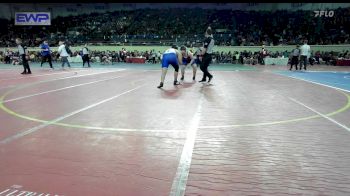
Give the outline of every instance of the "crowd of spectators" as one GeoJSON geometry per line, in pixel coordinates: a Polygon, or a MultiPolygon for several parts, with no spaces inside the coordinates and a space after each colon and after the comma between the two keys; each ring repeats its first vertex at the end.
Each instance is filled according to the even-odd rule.
{"type": "MultiPolygon", "coordinates": [[[[270,52],[268,51],[266,55],[262,56],[261,52],[257,52],[245,51],[239,53],[235,52],[236,55],[232,55],[232,60],[227,62],[228,63],[250,64],[253,65],[263,64],[263,58],[267,57],[272,58],[288,58],[288,64],[291,64],[292,56],[292,51],[286,51],[288,50],[281,52],[270,52]]],[[[335,66],[336,65],[336,61],[339,60],[345,59],[350,60],[350,54],[348,50],[347,51],[337,52],[332,51],[328,52],[322,52],[318,51],[314,52],[311,52],[310,56],[308,59],[308,63],[311,65],[318,64],[327,65],[331,65],[335,66]]]]}
{"type": "MultiPolygon", "coordinates": [[[[147,63],[155,64],[160,63],[161,57],[161,51],[157,51],[153,49],[146,51],[138,51],[136,50],[132,51],[128,51],[124,48],[119,51],[109,51],[111,50],[103,51],[90,51],[90,58],[91,62],[96,63],[106,64],[119,63],[126,62],[126,57],[141,57],[145,58],[147,63]]],[[[19,55],[17,50],[13,51],[7,49],[4,51],[0,51],[0,62],[7,64],[14,64],[14,65],[19,63],[19,55]]],[[[40,51],[28,51],[28,57],[30,62],[41,62],[41,55],[40,51]]],[[[51,52],[52,62],[59,62],[59,55],[57,51],[51,52]]],[[[74,58],[78,56],[82,56],[82,51],[74,51],[70,57],[74,58]]]]}
{"type": "Polygon", "coordinates": [[[350,31],[350,8],[341,8],[334,10],[335,17],[326,18],[322,17],[315,17],[313,11],[290,11],[286,10],[270,11],[206,10],[198,9],[148,9],[86,14],[76,16],[58,17],[53,19],[50,26],[15,26],[13,20],[0,19],[0,25],[7,28],[0,29],[0,46],[10,46],[14,45],[14,39],[18,36],[27,41],[27,46],[37,46],[43,38],[52,43],[58,43],[59,39],[71,40],[73,45],[88,42],[119,43],[151,43],[167,44],[167,40],[176,41],[180,44],[194,45],[203,39],[203,32],[209,24],[215,30],[214,37],[217,45],[239,46],[262,45],[279,45],[298,44],[303,39],[308,39],[310,45],[345,44],[350,44],[350,39],[349,35],[350,31]]]}
{"type": "MultiPolygon", "coordinates": [[[[121,63],[126,62],[126,57],[142,57],[146,59],[146,63],[153,64],[159,64],[161,60],[162,51],[155,51],[154,49],[146,51],[128,51],[124,48],[119,51],[90,51],[90,56],[91,62],[95,63],[108,64],[121,63]]],[[[263,64],[261,59],[265,57],[278,58],[289,58],[290,62],[292,52],[287,50],[283,52],[272,52],[268,51],[264,57],[261,56],[261,52],[244,51],[240,52],[236,51],[222,52],[214,52],[213,57],[213,64],[247,64],[254,65],[263,64]]],[[[309,64],[315,64],[336,65],[336,60],[341,59],[350,59],[350,51],[334,52],[333,51],[327,52],[323,52],[317,51],[311,53],[309,60],[309,64]]],[[[19,56],[17,51],[12,51],[8,49],[4,51],[0,51],[0,63],[11,64],[19,64],[19,56]]],[[[29,51],[29,61],[34,62],[41,62],[41,57],[40,52],[36,51],[29,51]]],[[[59,61],[59,56],[56,50],[51,54],[52,58],[52,61],[55,62],[59,61]]],[[[82,56],[82,51],[76,51],[72,53],[72,58],[77,57],[78,55],[82,56]]]]}

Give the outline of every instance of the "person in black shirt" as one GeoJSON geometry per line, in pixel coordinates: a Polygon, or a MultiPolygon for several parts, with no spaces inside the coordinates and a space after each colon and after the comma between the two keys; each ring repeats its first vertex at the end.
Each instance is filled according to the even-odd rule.
{"type": "Polygon", "coordinates": [[[20,57],[21,58],[24,70],[21,74],[32,74],[31,72],[27,58],[27,51],[25,46],[22,46],[22,40],[19,38],[16,39],[16,44],[18,45],[18,49],[20,57]]]}
{"type": "Polygon", "coordinates": [[[299,46],[298,44],[294,50],[293,48],[292,54],[291,65],[290,70],[292,70],[293,66],[294,64],[296,68],[297,71],[298,69],[299,60],[300,52],[299,46]]]}
{"type": "Polygon", "coordinates": [[[202,60],[200,64],[200,69],[201,69],[203,73],[203,77],[201,81],[198,82],[206,82],[206,78],[208,77],[209,78],[208,82],[209,84],[213,77],[210,73],[209,74],[208,67],[212,60],[212,55],[214,43],[213,34],[212,36],[212,31],[211,27],[208,27],[205,34],[206,39],[205,39],[202,53],[203,55],[202,60]]]}
{"type": "MultiPolygon", "coordinates": [[[[82,58],[83,62],[83,68],[86,62],[88,63],[88,67],[90,67],[90,61],[89,52],[90,54],[88,47],[87,49],[87,44],[85,44],[82,50],[82,54],[83,54],[82,58]]],[[[112,58],[113,60],[113,57],[112,58]]]]}

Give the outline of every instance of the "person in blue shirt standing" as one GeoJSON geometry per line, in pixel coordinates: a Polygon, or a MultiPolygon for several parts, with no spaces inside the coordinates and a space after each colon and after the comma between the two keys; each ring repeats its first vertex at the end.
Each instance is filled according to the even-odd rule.
{"type": "Polygon", "coordinates": [[[41,68],[44,62],[48,61],[48,62],[50,66],[50,68],[54,69],[52,65],[52,61],[50,48],[48,44],[48,41],[45,40],[41,46],[40,46],[42,51],[41,52],[42,59],[41,64],[41,68]]]}

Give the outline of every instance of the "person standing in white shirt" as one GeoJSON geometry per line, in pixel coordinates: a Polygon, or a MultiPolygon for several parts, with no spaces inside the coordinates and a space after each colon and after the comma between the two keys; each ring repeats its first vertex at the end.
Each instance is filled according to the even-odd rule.
{"type": "Polygon", "coordinates": [[[307,60],[310,55],[311,51],[311,50],[310,46],[307,44],[308,40],[304,40],[304,45],[301,46],[300,51],[300,71],[302,68],[302,62],[304,65],[304,70],[306,70],[307,60]]]}
{"type": "Polygon", "coordinates": [[[68,67],[71,67],[69,62],[68,59],[69,54],[68,53],[66,49],[66,47],[63,41],[59,41],[59,45],[58,52],[60,55],[62,62],[62,67],[63,69],[66,62],[68,65],[68,67]]]}

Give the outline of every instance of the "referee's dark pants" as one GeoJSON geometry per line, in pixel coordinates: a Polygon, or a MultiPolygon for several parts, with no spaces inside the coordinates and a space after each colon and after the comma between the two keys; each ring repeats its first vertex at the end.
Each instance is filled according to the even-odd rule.
{"type": "Polygon", "coordinates": [[[5,64],[10,64],[11,63],[11,59],[10,56],[6,56],[5,59],[5,64]]]}
{"type": "Polygon", "coordinates": [[[31,74],[31,72],[28,61],[26,58],[26,55],[24,54],[22,54],[21,57],[24,70],[23,72],[24,74],[27,73],[31,74]]]}
{"type": "Polygon", "coordinates": [[[304,70],[306,70],[307,62],[307,56],[301,55],[300,58],[300,71],[302,68],[302,64],[304,64],[304,70]]]}
{"type": "Polygon", "coordinates": [[[44,55],[46,56],[42,56],[41,66],[41,68],[44,62],[45,64],[46,60],[49,64],[51,69],[52,68],[53,68],[52,64],[52,60],[51,55],[44,55]]]}
{"type": "Polygon", "coordinates": [[[210,64],[212,60],[212,55],[207,53],[203,55],[203,58],[200,65],[200,68],[203,73],[203,76],[202,81],[206,81],[206,79],[207,77],[212,78],[212,76],[208,71],[208,67],[210,64]]]}
{"type": "Polygon", "coordinates": [[[294,69],[293,68],[293,65],[295,65],[296,70],[298,70],[298,66],[299,62],[297,61],[299,61],[298,56],[293,56],[291,61],[291,65],[290,70],[294,69]]]}
{"type": "Polygon", "coordinates": [[[90,67],[90,62],[89,55],[88,54],[84,54],[82,58],[83,62],[83,68],[86,62],[88,63],[88,67],[90,67]]]}

